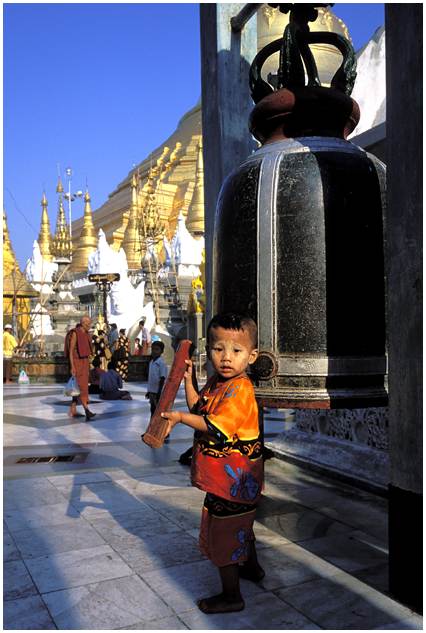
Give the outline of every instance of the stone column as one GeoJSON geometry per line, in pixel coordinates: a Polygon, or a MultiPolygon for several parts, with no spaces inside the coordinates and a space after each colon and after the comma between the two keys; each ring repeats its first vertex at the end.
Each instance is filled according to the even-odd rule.
{"type": "Polygon", "coordinates": [[[420,611],[422,602],[422,178],[422,4],[386,4],[386,36],[388,169],[387,246],[389,382],[389,414],[391,479],[389,489],[389,534],[390,590],[396,599],[420,611]]]}
{"type": "Polygon", "coordinates": [[[212,252],[215,208],[219,191],[225,177],[258,146],[248,131],[248,118],[253,106],[249,91],[248,79],[249,67],[257,52],[257,20],[255,15],[246,23],[241,32],[235,33],[231,30],[230,19],[237,15],[244,5],[239,3],[222,3],[214,4],[200,3],[202,90],[202,110],[205,210],[206,287],[206,323],[210,320],[212,313],[212,252]]]}

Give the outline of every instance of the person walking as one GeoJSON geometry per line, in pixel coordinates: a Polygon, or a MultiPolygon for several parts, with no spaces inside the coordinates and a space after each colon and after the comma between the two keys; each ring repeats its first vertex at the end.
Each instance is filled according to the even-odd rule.
{"type": "Polygon", "coordinates": [[[13,329],[11,324],[7,324],[4,326],[3,341],[3,381],[7,384],[12,384],[13,382],[11,377],[12,375],[12,358],[14,352],[18,346],[18,342],[13,335],[13,329]]]}
{"type": "Polygon", "coordinates": [[[129,361],[128,359],[130,351],[130,343],[129,339],[126,335],[126,331],[123,327],[121,330],[120,328],[115,352],[114,352],[112,360],[113,360],[116,366],[116,370],[121,376],[122,380],[126,381],[128,376],[128,369],[129,361]]]}
{"type": "MultiPolygon", "coordinates": [[[[80,324],[73,330],[67,334],[68,340],[68,355],[70,363],[71,374],[76,378],[80,391],[79,399],[85,411],[86,421],[88,421],[94,417],[95,413],[91,412],[88,407],[88,395],[89,375],[90,357],[93,353],[91,338],[89,331],[91,327],[91,319],[87,314],[80,318],[80,324]]],[[[77,402],[73,401],[70,408],[69,416],[74,417],[77,415],[76,410],[77,402]]]]}

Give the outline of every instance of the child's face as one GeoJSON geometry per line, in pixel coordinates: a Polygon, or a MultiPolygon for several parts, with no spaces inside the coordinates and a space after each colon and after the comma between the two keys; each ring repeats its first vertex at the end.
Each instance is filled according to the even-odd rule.
{"type": "Polygon", "coordinates": [[[209,357],[215,370],[222,378],[229,379],[234,378],[244,373],[248,365],[254,363],[258,354],[258,350],[253,348],[253,344],[248,330],[229,330],[221,327],[211,328],[209,335],[209,357]]]}
{"type": "Polygon", "coordinates": [[[162,351],[161,347],[158,346],[153,344],[151,347],[151,354],[153,358],[157,358],[161,356],[162,352],[162,351]]]}

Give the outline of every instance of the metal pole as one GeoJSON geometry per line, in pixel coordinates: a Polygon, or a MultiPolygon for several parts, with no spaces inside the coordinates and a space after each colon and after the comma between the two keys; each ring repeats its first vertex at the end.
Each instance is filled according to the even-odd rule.
{"type": "Polygon", "coordinates": [[[70,239],[72,239],[72,232],[71,217],[72,219],[71,210],[71,172],[69,175],[69,188],[68,192],[69,198],[68,197],[69,207],[69,225],[70,239]]]}
{"type": "Polygon", "coordinates": [[[239,32],[243,29],[245,25],[264,3],[250,3],[245,5],[237,15],[231,18],[230,22],[232,31],[235,32],[239,32]]]}

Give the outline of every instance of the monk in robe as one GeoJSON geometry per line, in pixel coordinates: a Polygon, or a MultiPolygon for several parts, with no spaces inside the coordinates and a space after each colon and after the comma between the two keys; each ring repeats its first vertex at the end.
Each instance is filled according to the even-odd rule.
{"type": "MultiPolygon", "coordinates": [[[[76,378],[80,391],[79,399],[85,411],[86,421],[88,421],[96,415],[88,409],[88,403],[89,374],[90,362],[90,357],[93,353],[91,337],[89,333],[91,326],[91,320],[88,315],[84,315],[80,320],[80,324],[76,326],[76,328],[70,332],[69,343],[69,355],[71,374],[76,378]]],[[[74,400],[71,406],[70,414],[73,418],[76,414],[76,408],[77,404],[74,400]]]]}

